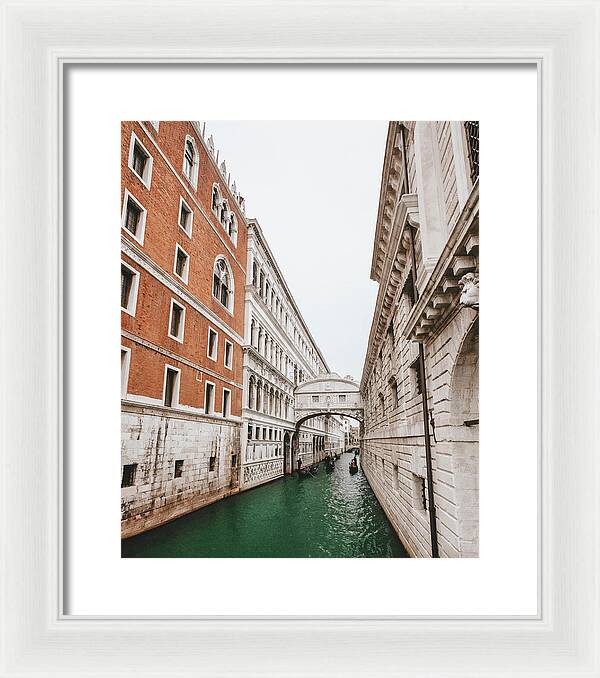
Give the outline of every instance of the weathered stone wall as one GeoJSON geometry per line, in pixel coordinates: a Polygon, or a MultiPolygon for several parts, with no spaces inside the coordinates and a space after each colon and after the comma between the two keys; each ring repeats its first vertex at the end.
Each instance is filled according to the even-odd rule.
{"type": "MultiPolygon", "coordinates": [[[[429,409],[435,425],[435,435],[431,441],[439,549],[441,557],[472,557],[478,554],[478,422],[465,426],[464,421],[478,421],[476,412],[465,420],[463,406],[468,403],[477,409],[478,373],[478,342],[476,338],[476,313],[471,309],[462,308],[438,336],[425,346],[429,409]]],[[[431,545],[427,496],[423,497],[426,481],[425,451],[421,402],[410,376],[406,374],[412,353],[407,351],[409,359],[396,363],[388,353],[376,384],[381,386],[392,376],[398,377],[402,387],[402,396],[397,407],[390,406],[388,414],[382,416],[376,405],[367,411],[367,430],[363,443],[362,465],[373,490],[408,551],[415,557],[431,556],[431,545]]]]}
{"type": "Polygon", "coordinates": [[[425,447],[425,425],[430,432],[433,488],[438,546],[440,557],[476,557],[478,553],[478,443],[479,432],[478,371],[478,278],[479,274],[478,203],[478,181],[473,182],[473,149],[469,146],[463,123],[421,121],[404,125],[390,123],[385,159],[371,275],[380,284],[361,383],[365,415],[361,457],[363,469],[377,497],[411,556],[427,557],[432,555],[425,447]],[[425,383],[420,372],[419,343],[423,345],[425,364],[425,383]],[[423,420],[423,398],[426,391],[429,423],[423,420]],[[408,177],[406,181],[403,155],[405,143],[408,177]],[[469,294],[462,294],[469,273],[469,294]]]}
{"type": "Polygon", "coordinates": [[[134,484],[121,488],[122,537],[126,538],[155,527],[238,491],[238,476],[240,441],[240,425],[205,416],[176,413],[165,408],[138,406],[124,403],[122,407],[122,465],[137,464],[134,484]],[[182,459],[181,477],[175,478],[175,463],[182,459]]]}

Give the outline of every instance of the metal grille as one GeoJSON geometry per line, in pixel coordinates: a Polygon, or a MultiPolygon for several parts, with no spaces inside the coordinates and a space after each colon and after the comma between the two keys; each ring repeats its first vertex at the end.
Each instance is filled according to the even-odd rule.
{"type": "Polygon", "coordinates": [[[471,174],[471,178],[474,183],[479,177],[479,121],[468,121],[464,123],[467,140],[471,174]]]}

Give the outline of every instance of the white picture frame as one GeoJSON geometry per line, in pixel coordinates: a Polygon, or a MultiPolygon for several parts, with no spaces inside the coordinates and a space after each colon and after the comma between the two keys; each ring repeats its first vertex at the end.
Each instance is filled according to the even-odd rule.
{"type": "MultiPolygon", "coordinates": [[[[78,4],[2,2],[2,229],[2,421],[2,562],[0,600],[1,676],[127,676],[136,673],[165,676],[479,676],[600,676],[599,534],[598,373],[599,361],[598,284],[599,87],[599,4],[591,0],[491,2],[349,2],[278,3],[274,1],[180,2],[176,10],[165,0],[143,5],[92,1],[78,4]],[[63,175],[63,71],[69,63],[236,63],[305,63],[536,63],[539,72],[541,221],[540,282],[541,436],[540,481],[541,613],[536,618],[208,618],[200,619],[73,617],[63,614],[62,524],[65,507],[62,502],[63,420],[68,403],[63,404],[62,273],[63,175]],[[23,277],[15,251],[29,252],[29,274],[23,277]]],[[[518,282],[506,286],[518,299],[518,282]]]]}

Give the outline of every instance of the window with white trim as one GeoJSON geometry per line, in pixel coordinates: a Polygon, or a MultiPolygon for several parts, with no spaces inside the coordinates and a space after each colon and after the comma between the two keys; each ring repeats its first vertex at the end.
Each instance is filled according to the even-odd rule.
{"type": "Polygon", "coordinates": [[[231,410],[231,392],[229,389],[223,388],[223,403],[222,414],[225,418],[230,416],[231,410]]]}
{"type": "Polygon", "coordinates": [[[224,257],[218,257],[215,262],[213,274],[213,297],[219,301],[222,305],[230,311],[233,309],[233,278],[228,265],[224,257]]]}
{"type": "Polygon", "coordinates": [[[205,404],[204,408],[206,414],[214,414],[215,394],[215,385],[211,382],[206,381],[205,386],[205,398],[204,402],[205,404]]]}
{"type": "Polygon", "coordinates": [[[146,210],[136,198],[127,190],[124,191],[124,199],[122,211],[122,228],[131,234],[139,243],[143,245],[146,216],[146,210]]]}
{"type": "Polygon", "coordinates": [[[121,346],[121,397],[122,399],[126,398],[128,389],[128,383],[130,366],[131,356],[131,349],[121,346]]]}
{"type": "Polygon", "coordinates": [[[192,233],[193,215],[193,211],[180,195],[180,201],[178,219],[178,223],[181,229],[191,238],[192,233]]]}
{"type": "Polygon", "coordinates": [[[179,402],[180,370],[168,365],[165,368],[163,398],[163,403],[165,407],[176,407],[179,402]]]}
{"type": "Polygon", "coordinates": [[[189,263],[190,259],[188,255],[178,243],[175,251],[174,272],[183,282],[188,283],[189,269],[189,263]]]}
{"type": "Polygon", "coordinates": [[[215,361],[217,360],[218,352],[218,333],[210,327],[208,331],[207,356],[211,359],[215,361]]]}
{"type": "Polygon", "coordinates": [[[197,186],[198,174],[199,158],[195,143],[192,137],[188,135],[185,140],[184,146],[183,169],[183,174],[193,186],[195,189],[197,186]]]}
{"type": "Polygon", "coordinates": [[[185,314],[185,307],[173,299],[171,299],[169,322],[169,329],[168,336],[182,343],[184,336],[185,314]]]}
{"type": "Polygon", "coordinates": [[[233,353],[233,344],[227,340],[225,340],[224,345],[224,364],[227,369],[232,369],[233,353]]]}
{"type": "Polygon", "coordinates": [[[121,309],[131,315],[135,316],[140,275],[141,274],[123,261],[121,263],[121,309]]]}
{"type": "Polygon", "coordinates": [[[151,155],[134,132],[132,132],[128,157],[128,166],[144,185],[146,188],[150,189],[151,183],[153,160],[151,155]]]}

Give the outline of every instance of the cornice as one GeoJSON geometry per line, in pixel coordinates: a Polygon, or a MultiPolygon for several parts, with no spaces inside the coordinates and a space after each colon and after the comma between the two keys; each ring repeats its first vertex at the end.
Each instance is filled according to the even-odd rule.
{"type": "Polygon", "coordinates": [[[478,226],[479,204],[479,183],[476,182],[463,209],[452,230],[445,246],[402,330],[402,335],[409,339],[420,341],[435,332],[459,303],[460,291],[459,281],[462,275],[478,269],[478,226]]]}
{"type": "Polygon", "coordinates": [[[331,371],[328,364],[310,331],[290,290],[270,248],[263,232],[257,219],[248,219],[249,238],[253,234],[264,249],[269,261],[277,275],[279,282],[284,290],[290,305],[296,314],[299,322],[323,364],[327,372],[331,371]]]}
{"type": "Polygon", "coordinates": [[[412,243],[409,226],[417,227],[419,222],[418,211],[418,199],[416,194],[406,194],[401,196],[395,208],[391,225],[389,243],[397,243],[394,249],[388,247],[381,270],[380,282],[367,348],[360,387],[362,393],[368,379],[380,345],[390,321],[394,306],[395,300],[400,289],[405,270],[411,266],[407,259],[412,243]]]}

